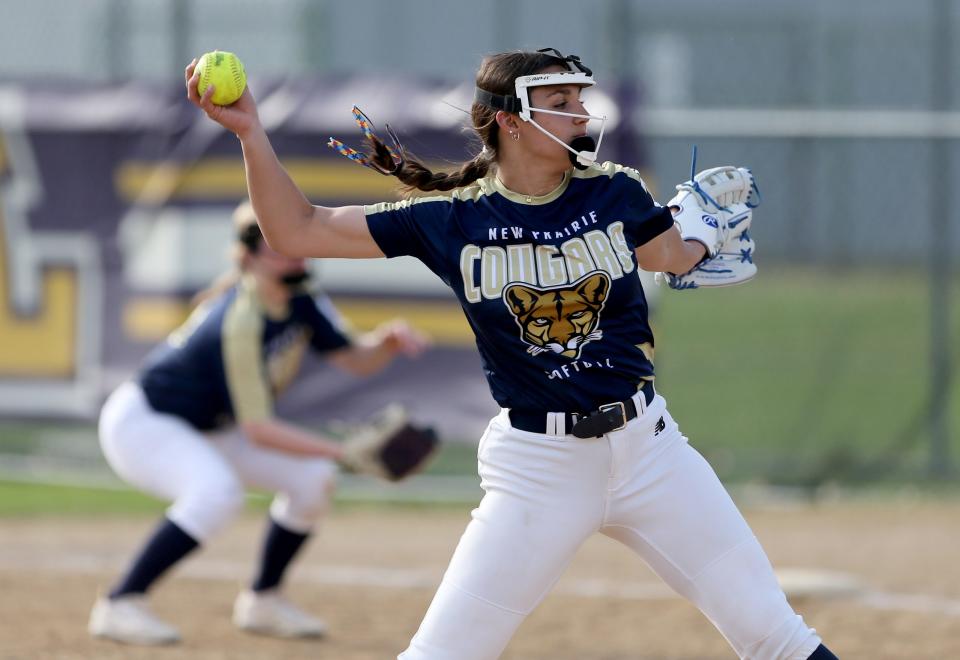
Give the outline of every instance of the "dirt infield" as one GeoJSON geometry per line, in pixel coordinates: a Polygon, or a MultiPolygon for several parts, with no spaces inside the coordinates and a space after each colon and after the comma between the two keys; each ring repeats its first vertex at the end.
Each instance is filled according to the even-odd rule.
{"type": "MultiPolygon", "coordinates": [[[[338,660],[385,659],[395,657],[415,630],[467,519],[467,510],[355,510],[333,514],[291,577],[290,592],[296,600],[331,623],[331,637],[320,641],[277,641],[237,632],[228,622],[231,600],[250,573],[261,521],[246,517],[182,567],[155,592],[156,611],[181,628],[185,643],[167,649],[138,649],[90,639],[85,632],[86,617],[96,592],[107,585],[154,522],[148,519],[66,520],[0,520],[0,658],[146,658],[181,659],[326,658],[338,660]]],[[[896,501],[746,509],[747,516],[785,580],[793,569],[815,569],[826,586],[844,587],[832,595],[793,596],[795,607],[821,632],[841,658],[960,658],[960,570],[957,559],[960,536],[960,502],[941,503],[896,501]]],[[[520,629],[503,658],[518,660],[722,659],[735,657],[717,631],[688,603],[672,596],[646,567],[624,548],[599,535],[586,544],[556,589],[520,629]]]]}

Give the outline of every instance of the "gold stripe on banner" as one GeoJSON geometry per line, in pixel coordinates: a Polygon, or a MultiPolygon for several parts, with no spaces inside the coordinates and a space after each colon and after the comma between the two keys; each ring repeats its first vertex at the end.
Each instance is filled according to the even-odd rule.
{"type": "MultiPolygon", "coordinates": [[[[119,165],[114,175],[114,183],[119,196],[127,202],[157,204],[180,200],[239,200],[247,195],[244,166],[241,158],[217,158],[211,157],[186,165],[138,161],[126,161],[119,165]]],[[[289,158],[282,161],[285,168],[307,197],[315,200],[330,199],[369,202],[396,198],[397,180],[391,177],[384,177],[348,161],[341,162],[301,158],[289,158]]]]}
{"type": "Polygon", "coordinates": [[[125,335],[131,340],[139,342],[156,342],[162,340],[171,332],[182,324],[189,315],[190,307],[187,302],[173,298],[134,298],[126,302],[123,310],[122,321],[125,335]]]}
{"type": "Polygon", "coordinates": [[[334,304],[344,317],[358,330],[365,331],[373,329],[377,324],[389,319],[399,317],[406,319],[412,326],[428,335],[433,343],[446,346],[469,347],[475,346],[473,334],[459,305],[454,302],[429,302],[394,299],[376,299],[340,298],[333,298],[334,304]]]}
{"type": "MultiPolygon", "coordinates": [[[[398,298],[378,299],[337,297],[332,300],[336,307],[352,327],[361,332],[371,330],[378,324],[391,318],[402,317],[409,321],[414,327],[428,335],[436,345],[466,347],[474,346],[473,334],[458,304],[454,302],[427,302],[398,298]]],[[[182,323],[189,313],[189,307],[187,303],[167,298],[134,298],[126,303],[123,314],[124,332],[132,340],[142,342],[155,342],[161,340],[182,323]]]]}
{"type": "Polygon", "coordinates": [[[75,271],[62,267],[44,268],[37,309],[28,314],[19,314],[12,305],[8,275],[10,269],[3,259],[8,254],[3,233],[3,219],[0,215],[0,375],[41,378],[72,376],[76,367],[76,328],[78,285],[75,271]]]}

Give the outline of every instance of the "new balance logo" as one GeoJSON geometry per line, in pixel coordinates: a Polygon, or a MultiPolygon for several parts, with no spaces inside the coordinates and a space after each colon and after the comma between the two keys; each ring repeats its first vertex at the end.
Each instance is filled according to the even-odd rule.
{"type": "Polygon", "coordinates": [[[665,423],[663,417],[660,417],[655,426],[654,433],[655,436],[665,429],[665,423]]]}

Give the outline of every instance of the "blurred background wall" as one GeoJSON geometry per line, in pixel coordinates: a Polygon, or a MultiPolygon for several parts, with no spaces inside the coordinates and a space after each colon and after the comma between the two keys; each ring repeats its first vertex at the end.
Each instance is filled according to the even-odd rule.
{"type": "MultiPolygon", "coordinates": [[[[549,46],[581,55],[605,90],[594,101],[616,120],[606,157],[641,168],[661,200],[689,174],[691,145],[700,146],[699,168],[731,163],[748,165],[757,173],[764,199],[755,230],[764,285],[714,296],[703,313],[663,301],[657,323],[667,330],[662,367],[676,386],[671,401],[688,412],[693,431],[719,436],[715,453],[723,471],[723,446],[754,437],[731,461],[751,472],[791,473],[784,465],[813,434],[819,438],[808,459],[821,474],[867,464],[880,473],[909,453],[918,472],[950,476],[958,410],[952,355],[956,350],[955,259],[960,242],[955,194],[960,116],[957,111],[959,3],[952,0],[787,0],[667,1],[481,0],[465,4],[433,1],[235,0],[0,0],[0,172],[3,176],[6,352],[0,351],[0,410],[10,418],[93,418],[104,393],[130,373],[145,350],[182,317],[185,297],[226,266],[227,212],[244,191],[236,140],[213,129],[182,98],[182,70],[190,58],[215,47],[240,54],[284,160],[317,203],[379,201],[393,194],[383,181],[324,152],[329,133],[356,143],[348,108],[355,101],[377,121],[387,121],[414,136],[408,146],[425,156],[453,162],[470,154],[458,111],[443,102],[466,108],[479,59],[488,52],[549,46]],[[713,373],[738,374],[732,393],[698,390],[696,353],[671,336],[702,344],[736,343],[745,326],[756,330],[756,341],[736,361],[715,363],[713,373]],[[745,312],[727,339],[693,324],[741,309],[745,312]],[[44,286],[59,296],[61,316],[42,327],[44,286]],[[759,406],[773,409],[765,426],[747,413],[759,406]],[[76,275],[58,283],[55,271],[38,264],[59,265],[76,275]],[[731,404],[707,413],[704,400],[731,404]],[[718,431],[717,412],[732,420],[718,431]],[[59,363],[49,347],[63,343],[59,363]]],[[[442,289],[417,263],[319,263],[323,284],[359,326],[391,312],[414,314],[439,338],[435,376],[461,374],[442,405],[420,404],[424,415],[443,411],[447,431],[471,440],[493,408],[469,341],[442,289]]],[[[292,405],[292,414],[308,408],[317,393],[357,414],[396,394],[396,372],[374,388],[324,375],[322,371],[292,405]]],[[[405,389],[410,403],[432,399],[433,381],[405,389]]]]}
{"type": "MultiPolygon", "coordinates": [[[[640,104],[628,108],[628,119],[644,131],[658,178],[665,184],[685,176],[691,140],[700,143],[704,159],[749,162],[757,171],[778,173],[764,178],[764,194],[783,211],[766,222],[766,254],[835,264],[881,258],[899,264],[925,261],[931,240],[931,181],[938,177],[932,142],[960,133],[957,117],[930,115],[956,99],[954,29],[960,9],[950,0],[814,0],[806,2],[768,0],[758,12],[755,3],[739,0],[718,3],[692,0],[670,2],[546,0],[488,0],[468,3],[281,0],[265,3],[248,0],[46,0],[30,3],[0,1],[0,77],[30,81],[67,78],[95,82],[152,81],[161,86],[177,81],[190,57],[215,47],[240,53],[252,76],[296,78],[326,74],[419,76],[456,83],[469,83],[482,55],[500,50],[548,45],[579,54],[594,68],[601,83],[630,82],[640,86],[640,104]]],[[[956,231],[947,239],[953,251],[960,245],[956,231]]]]}

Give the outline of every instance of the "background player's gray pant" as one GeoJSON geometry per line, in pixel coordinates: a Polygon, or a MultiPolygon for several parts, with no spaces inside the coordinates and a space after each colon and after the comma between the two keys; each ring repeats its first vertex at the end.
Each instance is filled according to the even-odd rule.
{"type": "Polygon", "coordinates": [[[511,428],[506,411],[492,420],[479,446],[479,469],[485,495],[461,539],[442,582],[420,628],[400,660],[490,660],[498,657],[521,622],[552,588],[578,548],[589,535],[599,531],[626,544],[640,555],[672,588],[695,604],[716,626],[742,658],[805,660],[821,640],[789,606],[762,548],[707,462],[688,443],[667,411],[664,399],[658,395],[646,411],[622,430],[591,440],[530,433],[511,428]],[[658,433],[655,426],[662,417],[665,426],[658,433]]]}
{"type": "Polygon", "coordinates": [[[180,417],[157,412],[151,408],[141,388],[136,383],[124,383],[108,399],[101,413],[99,425],[100,442],[108,462],[118,475],[132,485],[159,498],[174,502],[166,513],[168,518],[201,543],[208,540],[243,508],[246,487],[257,487],[276,493],[269,512],[274,520],[292,531],[308,533],[326,510],[336,473],[336,464],[326,459],[296,456],[256,446],[236,427],[217,433],[201,433],[180,417]]]}

